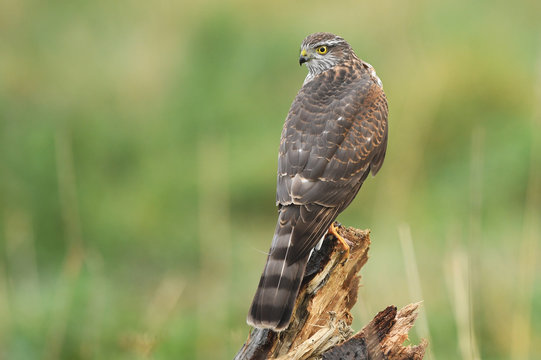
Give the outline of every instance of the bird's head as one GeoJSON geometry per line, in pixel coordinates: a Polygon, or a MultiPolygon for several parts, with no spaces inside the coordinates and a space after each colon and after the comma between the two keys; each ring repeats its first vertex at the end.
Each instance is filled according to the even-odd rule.
{"type": "Polygon", "coordinates": [[[306,37],[301,44],[299,63],[299,65],[306,64],[309,71],[309,76],[313,77],[322,72],[348,59],[354,54],[351,47],[342,37],[329,33],[315,33],[306,37]]]}

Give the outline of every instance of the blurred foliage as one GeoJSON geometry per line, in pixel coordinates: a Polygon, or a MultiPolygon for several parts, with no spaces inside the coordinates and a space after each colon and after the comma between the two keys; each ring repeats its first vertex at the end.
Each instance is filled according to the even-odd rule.
{"type": "Polygon", "coordinates": [[[231,359],[248,334],[245,318],[274,229],[276,156],[282,123],[307,70],[296,66],[300,41],[311,32],[330,31],[344,36],[363,59],[374,65],[385,87],[390,107],[390,137],[386,163],[376,178],[368,180],[355,201],[339,220],[349,226],[372,229],[371,259],[363,271],[363,286],[355,312],[357,329],[387,305],[424,300],[426,329],[418,322],[411,340],[430,336],[432,358],[532,359],[541,357],[540,221],[541,217],[541,2],[535,1],[356,2],[350,1],[251,2],[247,1],[151,2],[129,0],[87,2],[7,0],[0,5],[0,359],[171,359],[231,359]],[[404,255],[399,228],[411,230],[415,259],[404,255]],[[418,267],[420,293],[403,269],[418,267]]]}

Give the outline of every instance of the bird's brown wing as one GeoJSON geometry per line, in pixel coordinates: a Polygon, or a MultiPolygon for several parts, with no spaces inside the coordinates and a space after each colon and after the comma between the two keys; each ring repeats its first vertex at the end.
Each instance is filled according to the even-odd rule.
{"type": "MultiPolygon", "coordinates": [[[[311,215],[306,221],[313,222],[323,218],[330,218],[324,214],[333,214],[331,222],[353,200],[370,170],[374,175],[379,169],[384,159],[387,139],[387,102],[382,88],[367,71],[360,66],[338,66],[321,74],[302,88],[293,103],[282,132],[278,165],[277,204],[284,206],[312,206],[311,211],[304,212],[311,215]],[[318,211],[314,211],[313,205],[318,205],[318,211]]],[[[307,255],[319,239],[319,233],[293,242],[287,262],[294,261],[307,255]]]]}

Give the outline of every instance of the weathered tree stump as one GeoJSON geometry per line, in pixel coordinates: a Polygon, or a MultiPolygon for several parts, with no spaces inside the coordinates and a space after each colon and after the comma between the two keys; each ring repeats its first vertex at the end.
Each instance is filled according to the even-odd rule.
{"type": "Polygon", "coordinates": [[[246,342],[237,354],[234,360],[279,359],[350,359],[354,360],[371,359],[388,359],[392,360],[413,359],[422,359],[427,345],[426,339],[416,346],[403,346],[404,341],[408,339],[408,332],[416,319],[419,303],[409,305],[398,311],[395,306],[390,306],[376,315],[374,319],[355,335],[351,328],[352,318],[350,311],[357,299],[360,276],[358,272],[368,259],[368,251],[370,243],[369,232],[356,229],[339,226],[338,233],[351,243],[349,257],[333,235],[327,236],[320,250],[314,251],[309,262],[300,292],[297,298],[290,325],[283,332],[276,332],[266,329],[252,329],[246,342]]]}

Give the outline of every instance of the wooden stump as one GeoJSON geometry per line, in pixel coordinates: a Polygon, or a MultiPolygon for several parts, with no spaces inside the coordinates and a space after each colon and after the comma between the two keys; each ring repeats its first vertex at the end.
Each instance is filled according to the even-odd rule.
{"type": "Polygon", "coordinates": [[[320,250],[314,250],[307,267],[300,292],[297,298],[290,325],[283,332],[276,332],[266,329],[252,329],[246,342],[237,354],[234,360],[277,359],[356,359],[390,359],[394,360],[411,359],[422,359],[427,345],[424,339],[418,346],[403,346],[404,341],[408,339],[408,332],[416,319],[419,303],[409,305],[398,311],[396,307],[390,306],[381,312],[357,334],[351,329],[352,317],[350,311],[357,300],[360,276],[358,272],[368,259],[368,251],[370,243],[369,232],[356,229],[339,226],[337,232],[351,244],[349,257],[333,235],[327,236],[320,250]]]}

